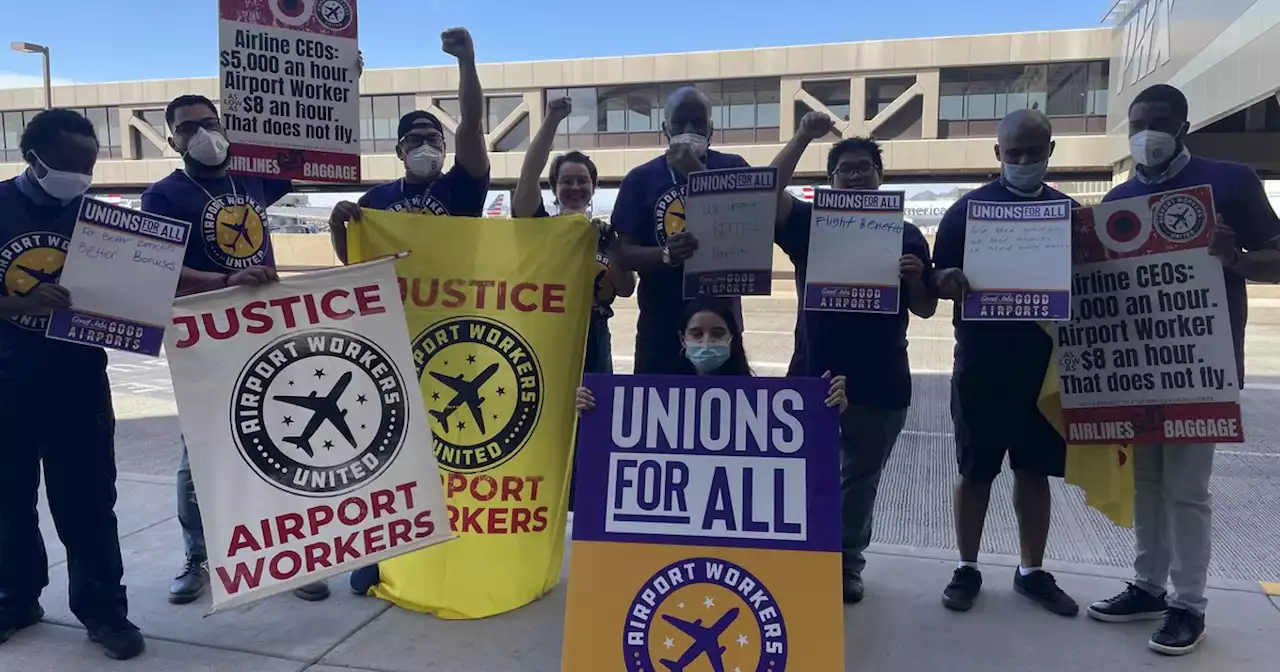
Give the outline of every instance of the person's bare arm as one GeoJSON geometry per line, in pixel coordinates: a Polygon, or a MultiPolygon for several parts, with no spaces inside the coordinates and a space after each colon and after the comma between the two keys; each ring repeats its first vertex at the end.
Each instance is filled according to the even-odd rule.
{"type": "Polygon", "coordinates": [[[785,189],[790,183],[797,165],[810,143],[829,134],[834,126],[834,120],[825,113],[810,110],[801,120],[800,128],[774,159],[770,165],[778,169],[777,185],[778,191],[778,210],[776,220],[776,227],[783,227],[789,218],[794,200],[785,189]]]}
{"type": "Polygon", "coordinates": [[[442,50],[457,58],[460,78],[459,89],[459,109],[461,118],[455,132],[455,161],[474,177],[482,177],[489,172],[489,164],[483,129],[485,104],[483,92],[476,67],[474,45],[471,35],[465,28],[452,28],[442,32],[442,50]]]}
{"type": "MultiPolygon", "coordinates": [[[[512,216],[518,218],[533,217],[542,203],[541,182],[541,175],[549,157],[557,127],[572,111],[571,100],[566,97],[562,97],[549,101],[543,122],[527,148],[512,203],[512,216]]],[[[552,184],[550,189],[555,190],[556,185],[552,184]]]]}

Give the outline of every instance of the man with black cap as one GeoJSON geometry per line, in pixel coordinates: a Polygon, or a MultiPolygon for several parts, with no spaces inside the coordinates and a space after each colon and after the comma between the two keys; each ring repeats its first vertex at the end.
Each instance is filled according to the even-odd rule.
{"type": "Polygon", "coordinates": [[[426,111],[417,110],[407,113],[400,119],[397,134],[396,154],[405,164],[405,177],[375,187],[363,195],[357,203],[342,201],[335,206],[330,219],[330,232],[335,251],[344,264],[347,260],[346,223],[360,218],[360,208],[446,215],[478,217],[482,214],[489,185],[489,165],[483,127],[485,100],[477,72],[472,38],[466,28],[451,28],[441,34],[443,51],[457,58],[460,76],[459,91],[460,118],[455,133],[455,165],[447,172],[442,173],[446,150],[444,128],[438,118],[426,111]]]}

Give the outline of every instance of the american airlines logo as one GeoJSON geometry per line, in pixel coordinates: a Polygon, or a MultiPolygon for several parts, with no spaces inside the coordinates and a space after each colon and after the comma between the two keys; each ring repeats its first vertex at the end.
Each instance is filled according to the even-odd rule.
{"type": "Polygon", "coordinates": [[[1126,84],[1134,85],[1171,60],[1171,43],[1170,39],[1171,25],[1170,17],[1174,0],[1149,0],[1145,5],[1133,12],[1123,26],[1124,40],[1119,73],[1115,77],[1117,95],[1122,92],[1126,84]]]}

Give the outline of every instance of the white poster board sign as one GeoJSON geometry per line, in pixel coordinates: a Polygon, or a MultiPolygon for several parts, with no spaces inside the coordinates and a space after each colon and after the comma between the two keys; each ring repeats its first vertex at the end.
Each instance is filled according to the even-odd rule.
{"type": "Polygon", "coordinates": [[[710,170],[689,175],[686,200],[686,230],[697,239],[700,248],[684,264],[684,297],[689,298],[703,294],[717,296],[766,295],[771,292],[774,234],[777,209],[777,171],[775,167],[710,170]]]}
{"type": "Polygon", "coordinates": [[[1038,202],[969,202],[963,268],[972,290],[965,296],[961,319],[975,321],[1024,321],[1047,320],[1058,321],[1070,319],[1071,255],[1071,200],[1064,199],[1038,202]]]}
{"type": "Polygon", "coordinates": [[[61,276],[57,282],[71,293],[73,307],[51,313],[45,333],[50,338],[156,356],[160,354],[165,328],[169,321],[191,227],[189,223],[123,207],[86,197],[82,203],[61,276]]]}
{"type": "Polygon", "coordinates": [[[899,313],[901,299],[900,263],[904,236],[904,192],[816,189],[814,197],[804,301],[805,310],[844,312],[899,313]]]}
{"type": "Polygon", "coordinates": [[[421,396],[392,258],[284,278],[277,283],[253,288],[238,287],[179,299],[165,343],[175,394],[207,535],[214,609],[237,606],[452,538],[428,420],[421,396]]]}
{"type": "Polygon", "coordinates": [[[358,182],[360,178],[359,89],[356,0],[219,0],[221,119],[231,143],[231,172],[262,177],[323,182],[358,182]]]}

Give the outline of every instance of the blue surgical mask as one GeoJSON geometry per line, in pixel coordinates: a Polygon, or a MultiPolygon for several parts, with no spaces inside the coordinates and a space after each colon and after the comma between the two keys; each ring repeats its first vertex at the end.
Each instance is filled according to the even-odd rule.
{"type": "Polygon", "coordinates": [[[1022,165],[1016,164],[1002,164],[1002,175],[1006,184],[1020,191],[1027,192],[1034,192],[1041,186],[1047,173],[1048,161],[1038,163],[1022,165]]]}
{"type": "Polygon", "coordinates": [[[685,356],[693,365],[698,374],[706,374],[717,370],[727,362],[730,356],[730,347],[728,343],[707,345],[691,342],[685,342],[685,356]]]}

